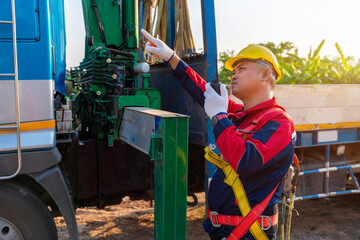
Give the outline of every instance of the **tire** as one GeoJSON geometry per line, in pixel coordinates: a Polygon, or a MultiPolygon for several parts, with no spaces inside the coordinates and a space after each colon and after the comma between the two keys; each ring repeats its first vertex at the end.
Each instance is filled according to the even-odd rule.
{"type": "Polygon", "coordinates": [[[36,195],[35,195],[27,188],[18,184],[9,182],[0,182],[0,239],[16,239],[33,240],[33,239],[40,240],[54,240],[58,239],[56,226],[52,217],[46,206],[42,203],[36,195]]]}

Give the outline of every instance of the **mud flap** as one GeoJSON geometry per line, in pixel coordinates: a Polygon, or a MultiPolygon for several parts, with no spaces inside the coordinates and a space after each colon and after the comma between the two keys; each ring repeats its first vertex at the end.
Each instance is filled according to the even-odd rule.
{"type": "Polygon", "coordinates": [[[37,181],[51,196],[57,205],[63,216],[66,223],[69,234],[71,240],[79,240],[78,230],[75,216],[75,212],[72,199],[69,192],[70,192],[63,175],[58,165],[54,166],[40,173],[33,173],[29,175],[37,181]]]}

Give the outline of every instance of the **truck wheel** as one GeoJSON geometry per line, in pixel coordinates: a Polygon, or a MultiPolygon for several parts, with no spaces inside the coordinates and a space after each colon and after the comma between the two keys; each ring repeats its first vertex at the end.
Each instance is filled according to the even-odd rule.
{"type": "Polygon", "coordinates": [[[53,240],[58,239],[57,234],[57,230],[53,219],[45,205],[28,189],[23,186],[8,182],[0,182],[0,239],[4,240],[17,239],[24,239],[53,240]]]}

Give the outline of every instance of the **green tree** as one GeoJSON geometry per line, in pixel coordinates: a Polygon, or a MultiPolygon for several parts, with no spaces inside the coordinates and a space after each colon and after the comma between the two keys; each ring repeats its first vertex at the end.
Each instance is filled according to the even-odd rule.
{"type": "Polygon", "coordinates": [[[218,73],[219,81],[222,83],[226,84],[230,84],[231,82],[232,71],[226,69],[225,66],[224,67],[226,61],[230,58],[235,56],[235,54],[234,50],[225,50],[227,51],[220,52],[218,61],[220,66],[220,69],[218,73]]]}
{"type": "MultiPolygon", "coordinates": [[[[311,47],[307,57],[299,57],[297,47],[291,42],[282,42],[276,45],[276,44],[272,42],[262,43],[258,44],[269,48],[274,53],[278,60],[279,66],[282,76],[278,83],[279,84],[323,84],[360,83],[360,61],[356,62],[354,57],[345,57],[339,45],[336,42],[335,46],[340,56],[331,58],[327,56],[321,58],[319,54],[326,40],[322,40],[318,47],[313,52],[311,47]]],[[[220,81],[228,85],[231,81],[231,71],[225,69],[224,66],[225,62],[231,57],[235,55],[233,51],[227,50],[219,54],[219,64],[220,62],[219,77],[220,81]]]]}

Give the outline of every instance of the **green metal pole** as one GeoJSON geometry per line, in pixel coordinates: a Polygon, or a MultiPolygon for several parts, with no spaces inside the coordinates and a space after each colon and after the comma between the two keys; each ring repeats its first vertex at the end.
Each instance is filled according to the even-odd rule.
{"type": "MultiPolygon", "coordinates": [[[[99,19],[103,28],[106,39],[108,45],[112,44],[117,46],[123,42],[122,29],[123,27],[120,18],[120,6],[113,1],[95,0],[97,10],[99,15],[99,19]]],[[[88,40],[88,37],[93,37],[94,44],[102,43],[98,20],[96,16],[94,5],[92,4],[91,0],[82,0],[83,13],[85,28],[86,36],[85,43],[85,57],[88,57],[88,52],[90,48],[88,40]]]]}
{"type": "Polygon", "coordinates": [[[159,134],[161,135],[161,142],[160,144],[162,153],[161,160],[156,160],[154,165],[155,167],[155,181],[154,185],[155,195],[155,234],[154,238],[157,240],[166,240],[170,239],[179,240],[186,240],[186,234],[187,192],[187,167],[188,145],[188,118],[162,118],[159,134]]]}
{"type": "Polygon", "coordinates": [[[150,74],[144,74],[142,75],[143,79],[143,88],[149,88],[150,84],[150,74]]]}
{"type": "Polygon", "coordinates": [[[189,116],[169,112],[160,110],[140,107],[126,107],[124,110],[121,124],[119,132],[120,139],[141,151],[150,155],[150,159],[154,162],[154,193],[155,207],[154,212],[155,218],[154,235],[154,239],[159,240],[186,240],[187,208],[187,178],[188,140],[189,116]]]}
{"type": "Polygon", "coordinates": [[[129,33],[129,37],[127,47],[129,49],[138,49],[139,47],[139,43],[138,38],[139,40],[138,31],[139,33],[138,26],[138,0],[124,0],[123,3],[123,19],[124,25],[125,23],[128,28],[129,33]]]}

